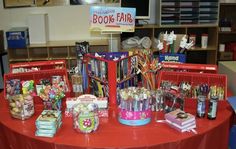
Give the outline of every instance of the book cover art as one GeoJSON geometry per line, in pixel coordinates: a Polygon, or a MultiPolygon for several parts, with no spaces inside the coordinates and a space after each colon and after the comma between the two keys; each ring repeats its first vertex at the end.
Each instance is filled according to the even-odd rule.
{"type": "Polygon", "coordinates": [[[189,113],[187,113],[181,110],[181,109],[177,109],[173,111],[166,114],[165,115],[165,119],[177,124],[180,126],[182,126],[193,121],[195,121],[195,116],[189,113]]]}

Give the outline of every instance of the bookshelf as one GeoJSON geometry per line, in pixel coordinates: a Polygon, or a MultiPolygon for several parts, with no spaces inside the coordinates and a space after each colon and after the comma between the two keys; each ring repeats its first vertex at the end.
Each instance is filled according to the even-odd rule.
{"type": "MultiPolygon", "coordinates": [[[[161,33],[164,33],[166,30],[169,34],[172,30],[176,34],[184,35],[185,33],[186,35],[195,34],[196,36],[196,44],[194,49],[191,49],[187,51],[187,62],[190,63],[216,64],[217,60],[218,39],[218,25],[214,25],[213,24],[209,25],[176,25],[178,26],[172,25],[167,25],[163,26],[155,25],[144,25],[140,27],[135,27],[135,32],[133,33],[122,33],[120,39],[121,37],[121,41],[125,40],[131,37],[137,36],[140,38],[142,38],[146,36],[150,38],[152,42],[152,44],[151,48],[155,53],[159,54],[159,53],[156,46],[155,39],[158,39],[161,33]],[[206,49],[201,48],[201,34],[208,34],[208,45],[206,49]]],[[[129,51],[136,48],[128,49],[121,48],[121,51],[129,51]]]]}
{"type": "MultiPolygon", "coordinates": [[[[50,41],[45,44],[33,44],[21,49],[8,49],[8,54],[9,64],[19,62],[43,61],[48,60],[56,60],[65,59],[67,64],[67,68],[69,69],[77,65],[76,61],[77,59],[75,49],[75,42],[81,42],[79,41],[50,41]]],[[[106,39],[102,40],[87,40],[90,44],[90,48],[91,52],[107,52],[108,50],[108,41],[109,40],[106,39]]]]}

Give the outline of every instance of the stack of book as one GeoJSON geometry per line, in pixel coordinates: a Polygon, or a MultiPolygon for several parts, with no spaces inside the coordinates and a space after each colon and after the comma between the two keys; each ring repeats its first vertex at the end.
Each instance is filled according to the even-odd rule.
{"type": "Polygon", "coordinates": [[[61,112],[62,111],[48,110],[44,110],[39,116],[36,120],[36,130],[35,134],[36,136],[47,137],[53,137],[56,133],[58,129],[59,129],[62,123],[61,112]]]}
{"type": "Polygon", "coordinates": [[[165,121],[172,127],[181,132],[184,132],[192,130],[195,128],[196,128],[196,121],[195,116],[189,113],[187,113],[179,109],[177,109],[173,111],[166,114],[165,115],[165,121]]]}

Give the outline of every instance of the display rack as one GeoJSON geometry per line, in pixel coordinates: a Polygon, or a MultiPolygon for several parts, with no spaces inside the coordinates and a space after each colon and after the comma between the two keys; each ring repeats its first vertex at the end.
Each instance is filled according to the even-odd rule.
{"type": "Polygon", "coordinates": [[[104,91],[103,96],[105,96],[109,97],[109,104],[112,106],[116,105],[117,101],[117,90],[126,87],[131,86],[135,86],[137,83],[137,79],[135,71],[135,67],[137,60],[137,55],[133,55],[129,56],[128,52],[111,52],[107,53],[97,53],[103,57],[98,57],[93,54],[88,54],[84,57],[87,61],[88,79],[90,83],[90,87],[88,88],[87,92],[91,92],[91,87],[92,89],[97,88],[93,86],[91,86],[91,81],[95,80],[98,84],[96,85],[98,89],[100,91],[102,87],[103,93],[104,91]]]}
{"type": "Polygon", "coordinates": [[[160,88],[163,81],[168,81],[177,85],[178,85],[182,82],[187,82],[192,86],[197,86],[201,84],[206,84],[210,87],[211,86],[216,86],[223,87],[224,91],[224,98],[226,101],[227,97],[227,76],[222,74],[218,74],[202,73],[200,76],[199,73],[193,72],[183,72],[165,71],[161,71],[159,77],[158,84],[158,88],[160,88]]]}
{"type": "MultiPolygon", "coordinates": [[[[9,73],[4,75],[4,96],[6,99],[6,89],[7,91],[6,81],[14,79],[19,79],[20,81],[33,80],[34,80],[34,87],[36,90],[36,84],[40,84],[41,79],[51,79],[52,76],[62,76],[65,83],[67,89],[65,93],[67,97],[69,97],[71,92],[71,87],[68,78],[67,70],[65,68],[63,69],[52,69],[37,71],[32,72],[14,73],[9,73]]],[[[38,102],[42,100],[38,97],[40,96],[35,96],[35,101],[38,102]]]]}

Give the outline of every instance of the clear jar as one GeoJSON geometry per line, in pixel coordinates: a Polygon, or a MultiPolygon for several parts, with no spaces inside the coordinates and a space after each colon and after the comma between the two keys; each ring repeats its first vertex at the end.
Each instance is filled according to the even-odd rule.
{"type": "Polygon", "coordinates": [[[23,120],[30,118],[34,113],[34,107],[33,96],[32,96],[28,94],[24,95],[20,94],[18,95],[10,96],[9,102],[9,106],[10,112],[12,117],[23,120]]]}
{"type": "Polygon", "coordinates": [[[73,126],[76,131],[84,133],[90,133],[97,130],[99,123],[98,111],[98,107],[97,104],[93,103],[77,103],[73,108],[73,126]]]}

